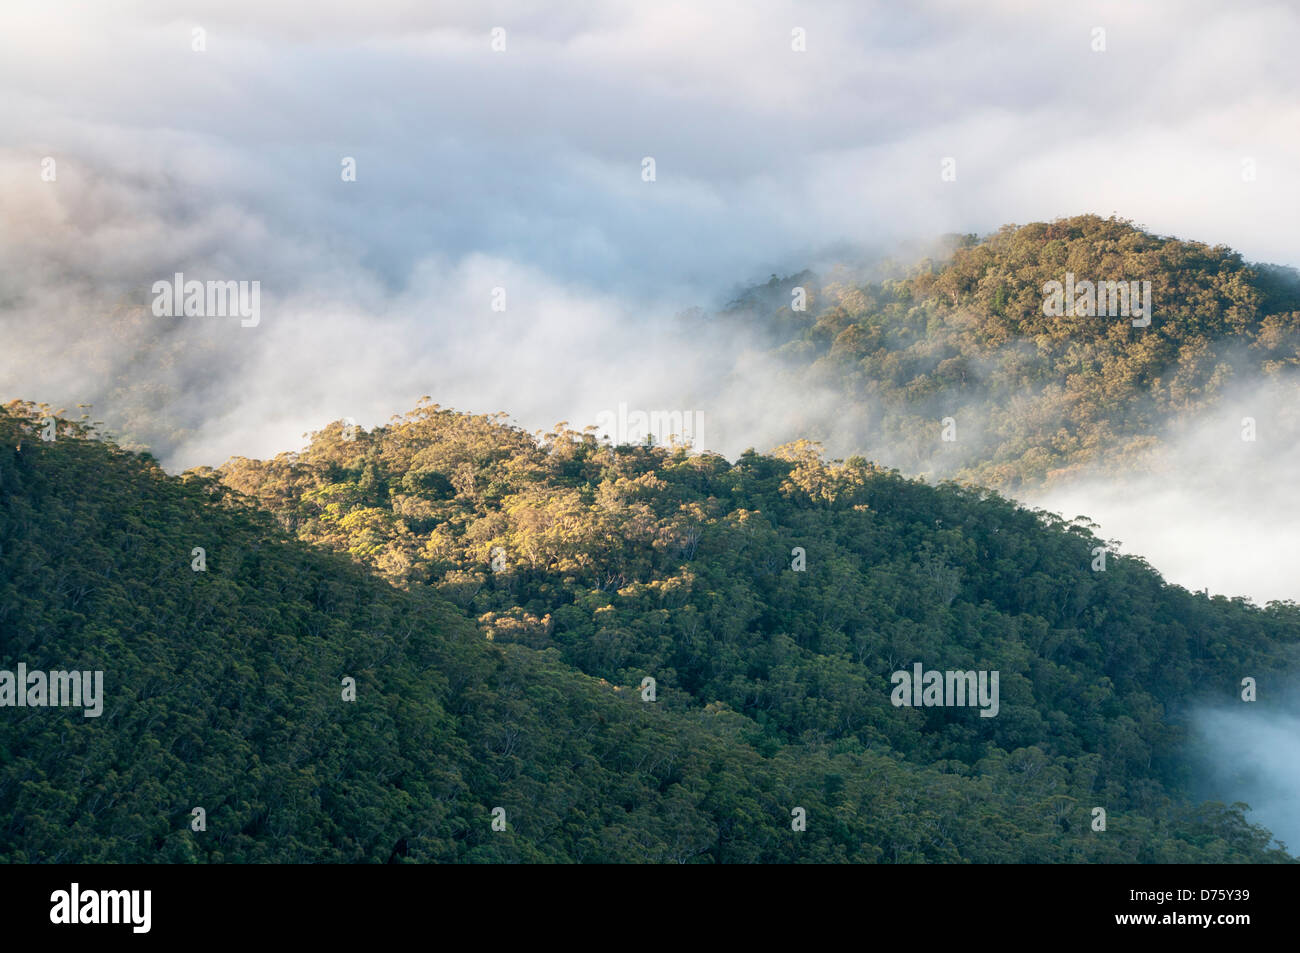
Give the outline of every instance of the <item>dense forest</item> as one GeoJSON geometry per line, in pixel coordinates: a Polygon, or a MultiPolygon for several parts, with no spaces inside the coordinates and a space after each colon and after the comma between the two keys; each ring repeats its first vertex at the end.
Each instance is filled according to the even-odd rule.
{"type": "Polygon", "coordinates": [[[1293,667],[1300,615],[1295,606],[1202,598],[1166,584],[1138,558],[1116,555],[1095,572],[1091,530],[1025,511],[989,492],[915,482],[861,460],[828,461],[806,442],[736,460],[653,447],[611,447],[566,429],[535,438],[496,419],[454,413],[428,403],[370,433],[327,427],[302,453],[169,477],[148,456],[120,450],[84,423],[60,419],[50,434],[48,408],[13,402],[0,415],[0,663],[7,668],[104,670],[106,702],[99,719],[61,708],[5,708],[0,719],[0,860],[239,862],[255,861],[1044,862],[1272,861],[1290,858],[1236,807],[1188,799],[1179,699],[1233,697],[1243,673],[1265,684],[1293,667]],[[1001,671],[1001,711],[891,706],[889,672],[916,664],[1001,671]],[[1107,811],[1106,830],[1093,830],[1094,807],[1107,811]]]}
{"type": "Polygon", "coordinates": [[[1152,454],[1190,422],[1202,419],[1239,385],[1271,385],[1291,407],[1300,401],[1300,279],[1295,269],[1246,263],[1233,249],[1154,235],[1125,220],[1087,215],[1019,227],[1010,225],[987,237],[952,236],[923,261],[886,261],[866,270],[837,267],[820,274],[808,271],[748,289],[714,319],[784,359],[794,380],[831,386],[869,422],[857,433],[858,448],[909,473],[956,478],[1003,490],[1067,479],[1089,464],[1115,472],[1153,465],[1152,454]],[[1046,315],[1044,287],[1069,274],[1081,281],[1151,282],[1152,312],[1147,325],[1107,313],[1046,315]],[[940,420],[952,416],[958,440],[940,442],[940,420]]]}
{"type": "Polygon", "coordinates": [[[1127,222],[1090,216],[954,238],[937,258],[862,275],[803,273],[752,289],[713,318],[876,414],[879,439],[907,473],[862,458],[831,459],[810,439],[731,459],[674,445],[612,445],[593,427],[527,433],[502,415],[459,414],[428,399],[370,431],[336,421],[296,452],[167,475],[153,459],[48,406],[15,401],[0,409],[0,669],[104,671],[104,714],[88,719],[78,709],[0,707],[0,862],[1277,862],[1295,859],[1237,805],[1196,802],[1186,717],[1190,704],[1236,700],[1247,675],[1267,694],[1297,672],[1300,606],[1191,594],[1095,535],[1095,525],[1022,508],[999,493],[1089,466],[1130,467],[1243,380],[1292,385],[1300,362],[1300,284],[1289,270],[1247,265],[1231,250],[1153,236],[1127,222]],[[1153,321],[1043,315],[1043,285],[1064,276],[1153,282],[1153,321]],[[913,669],[998,672],[1001,698],[995,718],[971,707],[896,706],[890,675],[913,669]],[[965,439],[935,455],[938,421],[956,407],[965,439]],[[906,473],[957,477],[929,484],[906,473]]]}

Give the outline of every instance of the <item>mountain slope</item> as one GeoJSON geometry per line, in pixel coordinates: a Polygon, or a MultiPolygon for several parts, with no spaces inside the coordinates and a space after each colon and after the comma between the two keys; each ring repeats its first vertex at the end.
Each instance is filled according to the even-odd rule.
{"type": "MultiPolygon", "coordinates": [[[[1151,452],[1230,398],[1266,386],[1283,408],[1293,406],[1300,392],[1300,277],[1294,269],[1248,264],[1232,249],[1154,235],[1129,222],[1086,215],[1044,223],[1004,227],[990,236],[953,238],[934,258],[909,267],[881,266],[870,281],[840,269],[821,276],[808,272],[748,290],[720,318],[786,360],[793,381],[829,386],[843,395],[845,416],[858,421],[854,446],[909,473],[927,473],[1005,489],[1058,480],[1089,464],[1114,472],[1148,464],[1151,452]],[[1087,313],[1081,297],[1075,313],[1045,314],[1048,283],[1068,281],[1151,283],[1150,319],[1087,313]],[[796,287],[806,292],[807,310],[794,310],[796,287]],[[944,440],[944,418],[951,418],[950,439],[944,440]]],[[[1298,432],[1295,419],[1259,421],[1275,434],[1298,432]]],[[[1263,401],[1252,400],[1246,412],[1264,415],[1263,401]]],[[[1225,438],[1237,438],[1235,419],[1225,438]]]]}
{"type": "MultiPolygon", "coordinates": [[[[1192,806],[1169,796],[1158,782],[1099,781],[1099,755],[1061,759],[1039,744],[1011,750],[977,742],[979,761],[919,763],[877,741],[789,739],[724,705],[686,697],[665,670],[656,703],[572,671],[559,651],[489,641],[429,587],[394,588],[346,559],[292,540],[209,478],[169,478],[147,458],[125,453],[64,421],[53,443],[37,438],[44,409],[12,404],[0,416],[0,649],[4,667],[104,670],[106,703],[100,718],[55,708],[0,708],[0,859],[11,861],[313,862],[456,861],[986,861],[1277,860],[1265,834],[1222,805],[1192,806]],[[1088,805],[1101,798],[1113,813],[1105,834],[1088,831],[1088,805]],[[807,831],[790,829],[795,806],[807,810],[807,831]],[[343,677],[356,678],[356,702],[342,701],[343,677]],[[191,831],[194,807],[206,810],[206,831],[191,831]],[[504,807],[507,830],[491,830],[493,808],[504,807]],[[192,569],[196,546],[206,549],[206,572],[192,569]]],[[[924,736],[926,719],[911,717],[912,731],[924,736]]]]}
{"type": "Polygon", "coordinates": [[[1091,799],[1110,810],[1158,813],[1188,792],[1183,709],[1190,701],[1235,699],[1243,674],[1276,688],[1294,668],[1300,609],[1284,602],[1260,609],[1243,600],[1207,599],[1166,584],[1140,559],[1110,553],[1102,571],[1094,569],[1102,543],[1085,527],[1030,512],[987,492],[912,482],[860,460],[829,464],[806,442],[736,461],[657,448],[603,446],[590,435],[558,430],[536,440],[500,421],[424,406],[369,434],[328,427],[303,451],[266,462],[235,459],[215,474],[305,539],[348,552],[412,592],[433,586],[475,619],[485,638],[555,652],[568,666],[621,685],[655,677],[663,704],[686,712],[725,706],[753,722],[755,744],[765,752],[803,746],[874,752],[979,777],[1010,751],[1025,772],[1054,772],[1042,798],[1091,799]],[[999,715],[983,719],[968,709],[894,707],[890,697],[890,674],[920,662],[930,669],[999,671],[1002,695],[999,715]],[[804,571],[791,568],[803,549],[804,571]]]}

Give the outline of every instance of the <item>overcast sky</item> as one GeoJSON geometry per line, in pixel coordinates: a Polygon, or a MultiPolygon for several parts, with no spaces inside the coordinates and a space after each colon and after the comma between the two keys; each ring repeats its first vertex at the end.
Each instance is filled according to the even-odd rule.
{"type": "Polygon", "coordinates": [[[734,341],[719,354],[701,334],[669,332],[662,320],[690,306],[716,306],[746,282],[941,235],[1090,212],[1127,217],[1159,233],[1234,246],[1250,259],[1300,265],[1294,216],[1300,207],[1300,19],[1286,3],[1111,2],[563,3],[465,2],[267,3],[263,0],[116,3],[4,2],[0,26],[0,394],[68,406],[89,400],[111,430],[153,447],[170,469],[298,448],[302,433],[344,416],[371,427],[429,394],[444,405],[477,412],[506,411],[532,430],[566,419],[579,427],[620,404],[704,411],[720,451],[794,437],[802,414],[836,415],[835,394],[774,390],[769,367],[734,341]],[[189,278],[261,281],[261,320],[153,318],[150,285],[180,270],[189,278]],[[506,312],[490,309],[495,287],[507,289],[506,312]],[[344,157],[356,160],[356,182],[342,181],[344,157]],[[939,175],[946,157],[955,159],[955,182],[939,175]],[[655,159],[655,181],[643,181],[643,158],[655,159]],[[701,396],[721,380],[727,395],[701,396]]]}

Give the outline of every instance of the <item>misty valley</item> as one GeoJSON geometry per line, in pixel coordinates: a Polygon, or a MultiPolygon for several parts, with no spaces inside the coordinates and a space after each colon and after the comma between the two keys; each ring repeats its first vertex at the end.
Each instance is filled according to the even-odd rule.
{"type": "MultiPolygon", "coordinates": [[[[19,862],[504,862],[1269,863],[1295,860],[1294,693],[1300,613],[1296,602],[1188,590],[1086,516],[1068,518],[1017,500],[1103,481],[1177,480],[1188,423],[1224,412],[1260,423],[1206,429],[1201,454],[1256,467],[1251,444],[1296,426],[1281,397],[1243,404],[1241,394],[1290,394],[1300,356],[1300,283],[1292,272],[1247,264],[1232,251],[1152,235],[1118,219],[1085,216],[948,240],[946,256],[856,284],[804,272],[749,289],[706,321],[724,339],[737,329],[810,387],[833,389],[842,412],[769,449],[722,454],[705,442],[737,425],[690,398],[670,412],[620,401],[589,425],[528,431],[505,416],[449,410],[429,397],[381,424],[337,418],[276,455],[176,469],[89,418],[20,399],[0,410],[0,613],[7,671],[53,673],[38,696],[0,679],[0,859],[19,862]],[[1067,268],[1081,274],[1145,273],[1161,292],[1150,321],[1098,321],[1088,309],[1045,307],[1067,268]],[[834,429],[837,421],[871,419],[869,430],[834,429]],[[71,690],[94,672],[92,694],[71,690]],[[838,458],[821,441],[850,445],[838,458]]],[[[100,412],[121,432],[145,433],[151,392],[128,382],[100,412]]]]}
{"type": "MultiPolygon", "coordinates": [[[[484,910],[485,895],[458,865],[492,865],[491,924],[534,934],[591,878],[597,897],[620,885],[665,929],[710,926],[733,945],[770,938],[773,916],[688,917],[652,867],[687,863],[714,888],[760,864],[768,894],[815,895],[827,911],[862,904],[857,864],[925,867],[871,884],[875,937],[967,943],[976,923],[990,936],[1208,937],[1234,947],[1286,936],[1300,843],[1300,262],[1293,212],[1300,207],[1300,17],[1275,0],[1066,4],[943,0],[713,3],[224,0],[181,4],[0,2],[0,914],[8,938],[44,949],[118,942],[363,944],[437,895],[447,909],[484,910]]],[[[626,934],[626,906],[595,903],[580,918],[588,933],[626,934]]]]}

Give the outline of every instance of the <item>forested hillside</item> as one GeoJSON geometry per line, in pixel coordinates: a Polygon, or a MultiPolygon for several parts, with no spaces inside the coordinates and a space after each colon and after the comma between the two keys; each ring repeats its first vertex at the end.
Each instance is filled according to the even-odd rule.
{"type": "Polygon", "coordinates": [[[789,362],[794,379],[829,385],[868,420],[856,444],[908,473],[931,473],[1003,489],[1051,481],[1092,463],[1114,472],[1146,464],[1148,453],[1222,401],[1234,386],[1267,384],[1281,389],[1292,407],[1300,395],[1300,277],[1294,269],[1249,264],[1227,247],[1155,236],[1126,221],[1089,215],[1020,227],[1009,225],[985,238],[955,237],[932,259],[879,266],[874,280],[863,280],[842,267],[820,275],[806,272],[750,289],[719,317],[789,362]],[[1150,324],[1108,313],[1045,315],[1045,285],[1066,280],[1067,272],[1080,282],[1151,282],[1150,324]],[[941,441],[942,419],[952,417],[956,440],[941,441]],[[797,310],[796,288],[805,289],[804,310],[797,310]]]}
{"type": "MultiPolygon", "coordinates": [[[[15,402],[0,411],[0,670],[103,670],[106,700],[101,718],[73,709],[0,707],[0,861],[692,861],[1057,862],[1252,861],[1289,859],[1237,806],[1194,803],[1184,721],[1188,704],[1234,700],[1246,675],[1271,690],[1296,671],[1300,607],[1199,596],[1167,584],[1140,557],[1107,551],[1086,521],[1063,522],[967,484],[928,485],[862,459],[830,460],[809,440],[735,459],[656,446],[609,446],[590,428],[529,435],[505,420],[445,410],[429,400],[371,432],[334,423],[298,452],[167,476],[149,456],[123,451],[82,421],[47,426],[51,408],[15,402]],[[895,707],[890,674],[914,667],[1000,673],[997,716],[966,707],[895,707]]],[[[1247,266],[1231,251],[1153,237],[1123,222],[1087,217],[956,241],[950,258],[877,282],[820,281],[809,273],[753,291],[721,320],[748,322],[754,338],[878,412],[890,448],[912,446],[912,464],[1003,487],[1041,480],[1087,464],[1127,466],[1241,379],[1289,382],[1300,359],[1300,299],[1291,273],[1247,266]],[[1151,280],[1159,292],[1149,328],[1122,319],[1043,316],[1042,286],[1068,270],[1082,277],[1151,280]],[[939,419],[955,409],[961,439],[934,457],[939,419]],[[781,304],[796,283],[811,295],[806,313],[781,304]]]]}
{"type": "Polygon", "coordinates": [[[633,718],[672,716],[672,731],[726,724],[735,757],[754,758],[750,780],[775,798],[743,821],[719,807],[700,822],[723,839],[705,852],[714,861],[808,849],[776,839],[785,807],[772,782],[786,772],[788,796],[831,824],[828,835],[847,859],[1194,859],[1206,845],[1258,858],[1232,814],[1188,814],[1179,704],[1187,699],[1233,699],[1245,673],[1266,683],[1293,668],[1300,613],[1293,605],[1204,598],[1169,585],[1139,558],[1111,555],[1103,572],[1092,569],[1099,542],[1086,527],[1027,512],[989,492],[912,482],[860,459],[828,463],[806,442],[736,461],[655,447],[612,447],[563,428],[537,439],[494,418],[457,414],[428,403],[372,432],[327,428],[304,451],[265,462],[236,459],[217,472],[192,472],[188,487],[226,485],[303,540],[347,553],[397,586],[390,598],[444,599],[462,614],[455,629],[479,648],[604,680],[628,700],[647,675],[657,681],[657,702],[633,702],[633,718]],[[1001,672],[1001,711],[986,720],[970,709],[893,707],[889,674],[918,662],[938,669],[989,669],[1001,672]],[[1118,820],[1102,836],[1087,827],[1094,806],[1145,831],[1116,855],[1118,820]],[[910,839],[870,832],[888,816],[910,839]],[[762,839],[731,855],[722,843],[762,839]]]}
{"type": "Polygon", "coordinates": [[[864,580],[898,605],[868,601],[858,618],[818,595],[854,555],[855,535],[893,509],[903,519],[913,492],[944,508],[911,527],[906,541],[957,569],[960,518],[997,523],[1010,559],[1066,559],[1087,541],[1075,532],[1042,529],[1001,502],[924,489],[856,463],[844,469],[755,456],[732,468],[715,459],[598,451],[586,442],[530,450],[526,437],[488,421],[427,409],[406,426],[333,444],[323,437],[300,463],[239,467],[246,485],[262,474],[268,496],[321,513],[364,564],[294,539],[210,477],[174,478],[65,421],[52,443],[38,438],[45,410],[12,405],[0,417],[0,627],[5,667],[103,669],[107,700],[99,719],[75,709],[7,708],[0,712],[0,859],[12,861],[982,861],[1271,860],[1283,857],[1232,808],[1184,804],[1155,769],[1176,775],[1173,760],[1147,746],[1175,738],[1160,722],[1158,696],[1176,684],[1226,691],[1223,653],[1240,652],[1267,670],[1294,636],[1294,616],[1166,593],[1139,563],[1116,563],[1112,607],[1081,611],[1126,612],[1148,598],[1183,613],[1182,621],[1129,617],[1157,647],[1127,637],[1110,649],[1027,611],[1049,612],[1047,589],[1021,591],[1022,612],[968,604],[974,585],[996,587],[996,577],[962,579],[955,593],[923,587],[901,552],[864,580]],[[1002,665],[1008,686],[998,718],[885,707],[881,654],[1002,665]],[[614,538],[587,560],[571,545],[562,567],[548,541],[566,536],[543,512],[508,497],[520,480],[578,506],[573,533],[600,509],[583,474],[621,458],[628,469],[602,491],[617,526],[669,533],[656,508],[685,514],[685,537],[664,535],[652,559],[613,561],[614,538]],[[529,570],[513,554],[503,574],[468,568],[434,573],[440,513],[456,511],[448,533],[514,546],[532,538],[529,570]],[[402,564],[379,530],[387,524],[406,542],[416,517],[394,515],[397,500],[424,513],[422,550],[400,588],[367,572],[367,563],[402,564]],[[782,572],[784,518],[801,524],[811,560],[805,575],[782,572]],[[700,492],[720,480],[753,498],[743,516],[700,492]],[[972,611],[999,624],[992,640],[961,630],[960,615],[972,611]],[[656,702],[641,700],[639,660],[660,681],[656,702]],[[1106,833],[1088,830],[1094,801],[1111,811],[1106,833]],[[928,627],[941,618],[956,626],[950,648],[928,627]],[[617,674],[615,685],[577,672],[583,667],[617,674]],[[790,829],[794,807],[807,811],[807,830],[790,829]],[[483,517],[504,527],[500,537],[473,527],[483,517]],[[356,701],[342,700],[343,678],[356,678],[356,701]],[[192,831],[194,807],[206,810],[206,831],[192,831]],[[680,629],[694,633],[677,652],[669,637],[680,629]],[[494,808],[505,808],[506,830],[491,829],[494,808]],[[1209,627],[1199,640],[1182,628],[1194,620],[1209,627]],[[193,570],[197,546],[206,549],[206,572],[193,570]],[[738,663],[742,644],[762,647],[738,663]],[[1012,539],[1015,519],[1030,538],[1012,539]]]}

